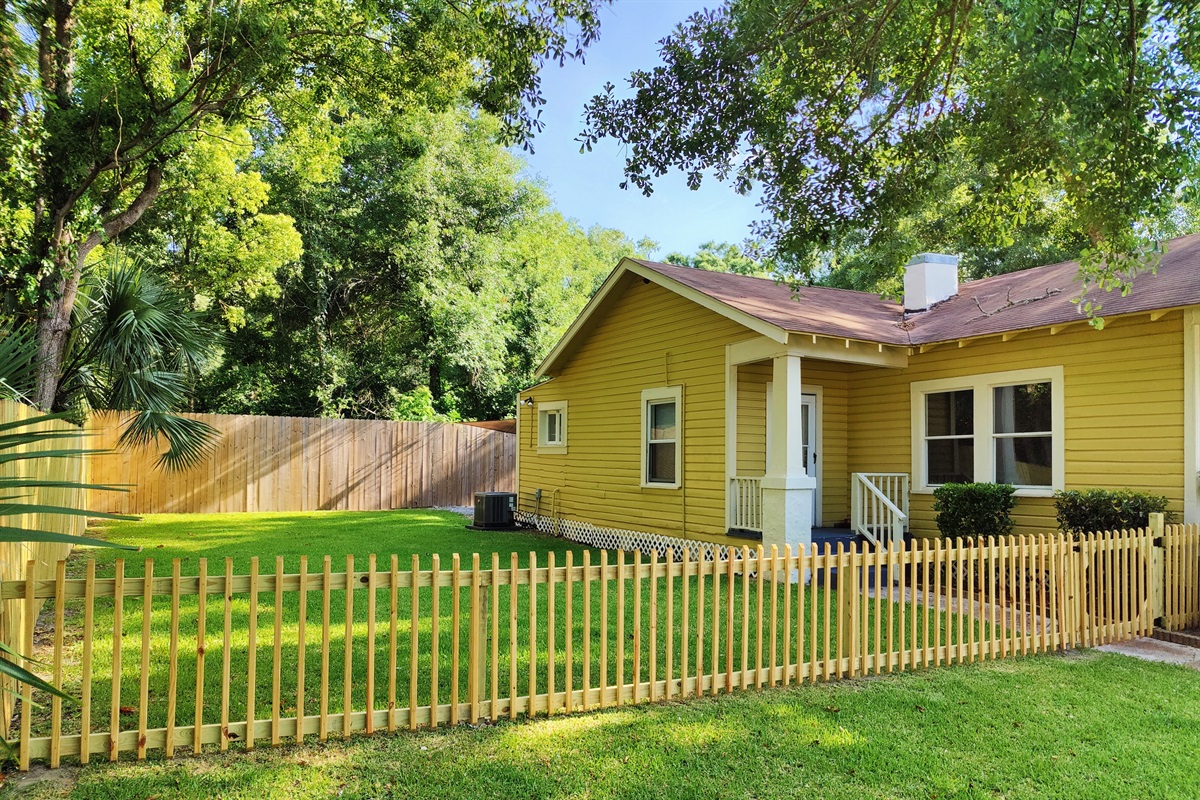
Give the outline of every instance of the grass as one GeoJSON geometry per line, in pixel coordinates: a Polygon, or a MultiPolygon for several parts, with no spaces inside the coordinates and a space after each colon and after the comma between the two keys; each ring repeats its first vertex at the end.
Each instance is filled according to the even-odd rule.
{"type": "MultiPolygon", "coordinates": [[[[222,575],[224,557],[233,558],[235,575],[248,572],[252,556],[260,556],[262,573],[274,571],[274,553],[283,556],[286,572],[296,572],[301,554],[309,555],[310,574],[320,570],[320,557],[334,553],[333,571],[345,569],[344,553],[354,553],[357,570],[366,569],[368,553],[376,553],[383,569],[397,552],[402,570],[415,552],[427,569],[435,551],[449,568],[451,553],[481,551],[490,565],[492,551],[504,553],[503,568],[515,550],[523,568],[532,549],[544,566],[547,552],[554,552],[560,565],[569,550],[580,564],[583,549],[560,539],[529,533],[466,532],[462,516],[443,512],[397,512],[151,516],[140,522],[109,523],[93,532],[115,542],[143,547],[141,555],[107,549],[77,551],[68,566],[71,576],[81,577],[87,558],[96,558],[99,577],[112,576],[116,559],[124,557],[127,579],[142,577],[145,556],[154,556],[156,576],[170,575],[170,559],[180,558],[182,575],[196,575],[199,557],[209,558],[209,575],[222,575]]],[[[170,642],[169,597],[156,597],[152,610],[149,670],[141,670],[142,601],[139,596],[124,599],[120,699],[122,731],[137,725],[142,677],[147,681],[149,728],[165,726],[170,642]]],[[[91,732],[108,731],[112,691],[113,605],[111,598],[97,598],[95,610],[91,732]]],[[[230,721],[245,720],[248,698],[250,599],[245,593],[232,598],[230,721]]],[[[210,596],[206,614],[206,666],[202,700],[205,723],[221,720],[224,603],[218,595],[210,596]]],[[[272,716],[274,593],[259,593],[254,688],[255,718],[272,716]]],[[[183,597],[180,610],[179,724],[190,722],[195,704],[197,598],[183,597]]],[[[649,665],[649,581],[643,582],[641,625],[634,627],[636,587],[631,579],[626,586],[624,677],[628,681],[637,669],[645,681],[649,665]],[[643,653],[637,662],[634,657],[634,630],[640,630],[643,653]]],[[[295,717],[299,602],[295,593],[286,593],[281,614],[281,715],[295,717]]],[[[342,710],[345,591],[331,593],[328,709],[332,714],[342,710]]],[[[321,594],[309,592],[304,715],[319,713],[321,594]]],[[[352,633],[352,709],[366,708],[365,668],[368,646],[366,592],[355,592],[352,633]]],[[[82,684],[82,600],[67,603],[64,689],[79,697],[82,684]]],[[[389,679],[389,591],[378,591],[374,708],[386,708],[389,679]]],[[[453,589],[440,591],[438,701],[449,703],[455,676],[451,669],[453,589]]],[[[419,706],[430,704],[431,592],[422,590],[417,690],[419,706]]],[[[409,592],[399,591],[397,695],[405,706],[409,690],[409,592]]],[[[517,695],[527,694],[530,651],[527,586],[518,588],[517,695]]],[[[546,691],[548,592],[540,587],[534,647],[538,662],[537,692],[546,691]]],[[[509,695],[508,587],[500,591],[499,695],[509,695]]],[[[563,656],[566,587],[560,584],[556,590],[557,630],[556,688],[565,686],[567,668],[563,656]]],[[[571,666],[574,686],[582,686],[582,586],[573,587],[575,657],[571,666]]],[[[608,593],[608,681],[617,675],[617,588],[611,584],[608,593]]],[[[591,686],[599,685],[600,589],[593,584],[591,686]]],[[[659,590],[658,677],[664,676],[667,635],[665,590],[659,590]]],[[[741,578],[734,585],[734,664],[741,668],[741,578]]],[[[467,628],[460,630],[459,698],[466,699],[467,628]]],[[[705,580],[706,663],[710,662],[712,582],[705,580]]],[[[726,587],[722,581],[719,665],[726,664],[726,587]]],[[[79,705],[64,706],[64,733],[78,732],[81,722],[79,705]]],[[[34,736],[49,734],[48,706],[34,710],[34,736]]],[[[823,617],[824,592],[807,591],[804,618],[808,622],[814,601],[823,617]]],[[[750,620],[756,618],[757,588],[752,580],[749,600],[750,620]]],[[[755,632],[748,635],[751,664],[759,650],[755,632]]],[[[680,613],[683,581],[675,581],[675,609],[680,613]]],[[[782,648],[784,616],[781,610],[777,621],[778,640],[782,648]]],[[[762,632],[764,657],[769,659],[769,630],[762,632]]],[[[674,661],[677,672],[682,652],[676,635],[674,661]]],[[[49,661],[48,636],[37,653],[49,661]]],[[[689,582],[694,622],[696,583],[689,582]]],[[[824,658],[825,641],[818,641],[818,656],[824,658]]],[[[464,619],[468,598],[463,590],[464,619]]]]}
{"type": "Polygon", "coordinates": [[[458,798],[797,798],[1168,798],[1200,797],[1200,675],[1190,670],[1090,652],[983,663],[880,678],[735,694],[716,698],[490,726],[374,737],[222,756],[91,766],[80,771],[73,785],[43,785],[23,795],[34,800],[57,798],[204,798],[249,799],[351,797],[458,798]]]}
{"type": "Polygon", "coordinates": [[[369,554],[376,553],[384,564],[393,553],[399,554],[402,566],[410,563],[412,554],[420,555],[422,568],[429,569],[433,552],[439,554],[446,565],[452,553],[501,553],[506,560],[510,552],[519,552],[524,565],[529,551],[554,552],[561,558],[569,549],[578,555],[585,549],[563,539],[526,532],[481,532],[465,530],[466,519],[457,513],[427,510],[407,510],[387,512],[340,512],[150,515],[137,522],[109,522],[96,526],[92,532],[113,543],[142,547],[139,555],[111,549],[82,548],[76,551],[75,564],[89,557],[110,568],[117,557],[126,559],[126,575],[141,575],[144,558],[154,558],[159,575],[174,557],[182,560],[183,574],[196,575],[196,560],[208,557],[210,574],[222,570],[225,557],[233,557],[235,574],[247,574],[251,557],[258,556],[266,569],[273,569],[274,556],[283,555],[288,572],[297,570],[300,555],[308,555],[311,570],[323,555],[333,555],[336,571],[338,560],[351,553],[363,567],[369,554]]]}

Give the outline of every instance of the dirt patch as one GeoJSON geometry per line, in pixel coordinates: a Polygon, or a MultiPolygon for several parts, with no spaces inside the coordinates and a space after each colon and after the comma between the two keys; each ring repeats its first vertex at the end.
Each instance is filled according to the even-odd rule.
{"type": "Polygon", "coordinates": [[[53,770],[41,765],[33,765],[27,773],[16,772],[5,775],[3,786],[5,796],[18,798],[35,796],[41,798],[66,797],[75,787],[78,780],[79,768],[65,766],[53,770]]]}

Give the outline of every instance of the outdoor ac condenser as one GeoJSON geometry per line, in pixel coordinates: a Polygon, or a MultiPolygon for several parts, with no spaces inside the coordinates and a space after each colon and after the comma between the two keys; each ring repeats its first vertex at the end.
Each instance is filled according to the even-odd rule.
{"type": "Polygon", "coordinates": [[[514,513],[516,509],[516,494],[509,492],[475,492],[474,497],[474,514],[473,523],[470,528],[483,530],[510,529],[514,527],[514,513]]]}

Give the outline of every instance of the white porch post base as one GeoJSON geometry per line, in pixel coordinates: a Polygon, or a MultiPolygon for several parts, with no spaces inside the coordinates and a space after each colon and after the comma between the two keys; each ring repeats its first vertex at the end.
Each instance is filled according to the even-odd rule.
{"type": "MultiPolygon", "coordinates": [[[[788,478],[774,478],[768,475],[762,481],[763,546],[769,552],[772,545],[776,545],[781,553],[785,546],[790,545],[793,557],[801,551],[807,552],[811,549],[816,480],[808,476],[796,476],[788,478]]],[[[801,576],[793,575],[791,579],[796,580],[801,576]]],[[[810,576],[806,575],[802,578],[807,582],[810,576]]]]}

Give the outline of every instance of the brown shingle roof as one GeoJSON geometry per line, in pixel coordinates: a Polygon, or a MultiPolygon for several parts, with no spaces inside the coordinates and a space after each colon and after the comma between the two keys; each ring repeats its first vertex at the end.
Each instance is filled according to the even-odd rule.
{"type": "MultiPolygon", "coordinates": [[[[638,260],[638,264],[756,318],[790,332],[810,333],[897,345],[925,344],[1080,321],[1086,318],[1073,301],[1081,292],[1077,262],[1063,262],[961,284],[958,295],[925,311],[905,315],[900,304],[880,298],[877,294],[820,287],[801,287],[794,295],[789,286],[767,279],[727,274],[638,260]]],[[[1102,304],[1102,317],[1200,304],[1200,233],[1171,240],[1155,274],[1138,274],[1128,297],[1092,288],[1086,296],[1102,304]]]]}
{"type": "Polygon", "coordinates": [[[794,295],[788,285],[769,279],[722,273],[634,259],[638,263],[662,275],[756,318],[790,332],[811,333],[898,345],[909,345],[908,333],[900,326],[902,311],[900,304],[880,298],[877,294],[824,287],[800,287],[794,295]]]}

